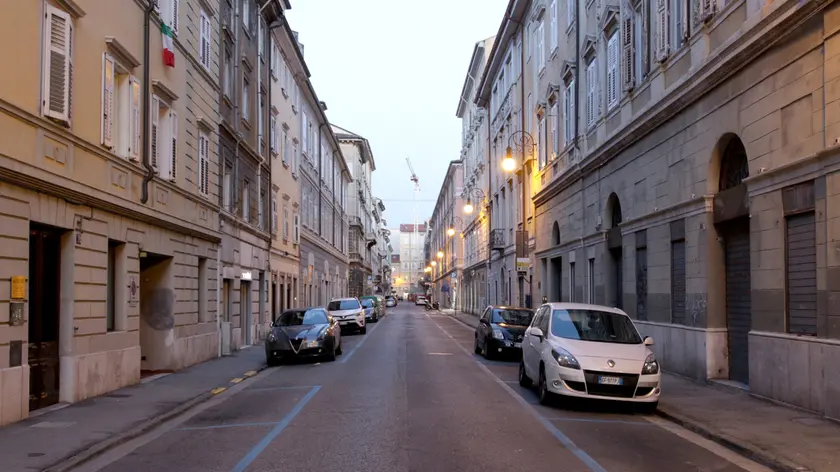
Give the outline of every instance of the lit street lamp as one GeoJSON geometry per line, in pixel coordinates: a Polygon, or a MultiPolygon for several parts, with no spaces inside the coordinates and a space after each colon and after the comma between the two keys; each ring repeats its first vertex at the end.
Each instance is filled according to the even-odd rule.
{"type": "Polygon", "coordinates": [[[433,262],[432,260],[430,264],[433,268],[434,267],[437,265],[437,262],[433,260],[433,262]]]}
{"type": "Polygon", "coordinates": [[[442,259],[444,256],[444,255],[443,251],[438,251],[436,255],[438,259],[442,259]]]}
{"type": "Polygon", "coordinates": [[[463,209],[465,214],[472,214],[474,210],[474,207],[472,203],[471,197],[474,197],[480,200],[484,199],[484,194],[482,190],[477,188],[472,188],[470,189],[465,189],[462,194],[462,198],[466,198],[466,203],[463,209]]]}
{"type": "Polygon", "coordinates": [[[449,229],[448,227],[447,233],[450,237],[454,236],[454,235],[456,231],[455,226],[455,224],[456,220],[459,225],[463,226],[463,219],[462,221],[460,217],[455,216],[450,224],[449,229]]]}

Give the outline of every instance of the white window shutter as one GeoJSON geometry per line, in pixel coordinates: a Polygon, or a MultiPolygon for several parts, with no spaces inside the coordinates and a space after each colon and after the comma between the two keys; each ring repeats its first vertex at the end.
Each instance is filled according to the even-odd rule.
{"type": "Polygon", "coordinates": [[[171,12],[171,26],[173,33],[177,34],[179,27],[179,0],[170,0],[171,12]]]}
{"type": "Polygon", "coordinates": [[[272,215],[271,213],[272,234],[276,234],[278,229],[278,219],[277,200],[276,195],[272,195],[271,199],[271,203],[272,209],[271,207],[272,215]]]}
{"type": "Polygon", "coordinates": [[[178,117],[176,111],[170,111],[169,121],[171,126],[170,131],[171,143],[169,161],[169,179],[174,182],[177,176],[176,172],[177,168],[178,132],[178,117]]]}
{"type": "Polygon", "coordinates": [[[595,114],[594,110],[595,104],[595,95],[594,97],[595,87],[594,60],[587,69],[586,79],[587,79],[587,108],[586,112],[588,125],[593,125],[595,114]]]}
{"type": "Polygon", "coordinates": [[[200,45],[199,56],[201,64],[208,70],[210,67],[210,38],[211,34],[210,29],[210,22],[208,17],[203,10],[200,13],[200,25],[199,29],[200,37],[200,45]]]}
{"type": "Polygon", "coordinates": [[[46,9],[45,40],[44,69],[43,112],[44,116],[69,123],[71,115],[72,67],[71,59],[72,51],[72,27],[70,15],[47,4],[46,9]]]}
{"type": "Polygon", "coordinates": [[[293,227],[294,235],[293,242],[298,245],[300,241],[300,217],[297,213],[294,216],[294,229],[293,227]]]}
{"type": "Polygon", "coordinates": [[[699,19],[704,22],[708,20],[714,14],[715,10],[715,0],[699,0],[699,19]]]}
{"type": "Polygon", "coordinates": [[[198,144],[199,166],[199,174],[198,178],[199,184],[199,192],[205,196],[209,194],[209,138],[204,134],[200,134],[198,144]]]}
{"type": "Polygon", "coordinates": [[[150,135],[148,138],[150,141],[150,158],[152,167],[157,171],[158,167],[158,160],[160,148],[159,144],[159,112],[160,106],[159,99],[152,95],[150,110],[150,118],[151,122],[150,129],[150,135]]]}
{"type": "MultiPolygon", "coordinates": [[[[683,3],[681,11],[682,30],[680,33],[683,43],[689,38],[690,26],[690,17],[691,5],[686,4],[685,0],[680,0],[684,2],[683,3]]],[[[694,4],[696,0],[692,0],[690,3],[694,4]]]]}
{"type": "Polygon", "coordinates": [[[557,7],[556,0],[552,0],[550,7],[551,23],[550,31],[551,39],[550,43],[551,45],[551,51],[553,52],[554,48],[556,48],[558,44],[558,26],[557,7]]]}
{"type": "Polygon", "coordinates": [[[161,8],[160,4],[161,0],[151,0],[153,4],[154,11],[159,14],[160,14],[161,10],[161,8]]]}
{"type": "Polygon", "coordinates": [[[103,87],[101,101],[101,107],[102,111],[101,120],[101,143],[107,148],[111,149],[113,145],[114,109],[114,87],[115,73],[114,69],[115,65],[114,59],[107,54],[103,54],[103,63],[102,67],[103,79],[102,77],[103,87]]]}
{"type": "Polygon", "coordinates": [[[606,91],[608,108],[614,106],[615,97],[614,84],[615,80],[616,66],[615,60],[617,57],[615,51],[617,44],[617,35],[614,35],[609,38],[607,42],[606,73],[606,91]]]}
{"type": "Polygon", "coordinates": [[[576,23],[575,12],[575,2],[578,0],[567,0],[567,21],[569,26],[570,26],[576,23]]]}
{"type": "Polygon", "coordinates": [[[660,62],[664,62],[667,58],[669,53],[669,7],[668,0],[657,0],[657,58],[660,62]]]}
{"type": "Polygon", "coordinates": [[[627,12],[622,19],[622,53],[623,85],[625,90],[632,89],[635,83],[635,53],[634,30],[634,13],[632,10],[627,12]]]}
{"type": "Polygon", "coordinates": [[[130,127],[130,133],[129,156],[133,161],[139,161],[141,144],[141,101],[140,97],[141,93],[139,81],[135,77],[131,77],[130,82],[130,96],[131,104],[130,127]]]}

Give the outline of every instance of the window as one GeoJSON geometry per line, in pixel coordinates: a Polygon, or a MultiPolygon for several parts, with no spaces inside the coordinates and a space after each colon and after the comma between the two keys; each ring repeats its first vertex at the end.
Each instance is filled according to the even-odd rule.
{"type": "Polygon", "coordinates": [[[673,27],[672,31],[673,35],[672,42],[676,51],[678,49],[684,45],[689,33],[688,15],[687,14],[689,10],[685,0],[672,0],[673,2],[672,9],[669,16],[673,19],[673,27]]]}
{"type": "Polygon", "coordinates": [[[293,237],[293,243],[295,244],[299,244],[300,242],[300,218],[298,214],[294,214],[293,237]]]}
{"type": "Polygon", "coordinates": [[[283,137],[282,160],[283,164],[288,165],[290,164],[290,155],[291,151],[290,142],[287,131],[285,127],[282,133],[283,137]]]}
{"type": "Polygon", "coordinates": [[[209,268],[208,270],[209,259],[205,257],[199,257],[198,262],[198,322],[206,322],[210,321],[208,306],[209,292],[208,284],[209,268]]]}
{"type": "Polygon", "coordinates": [[[552,0],[550,7],[550,36],[551,53],[558,47],[558,17],[557,0],[552,0]]]}
{"type": "Polygon", "coordinates": [[[588,287],[587,302],[591,304],[595,303],[595,258],[588,259],[588,273],[587,277],[588,283],[588,287]]]}
{"type": "MultiPolygon", "coordinates": [[[[276,193],[271,196],[271,230],[272,234],[277,234],[278,230],[278,210],[277,205],[278,205],[276,193]]],[[[286,211],[284,206],[284,219],[285,217],[285,211],[286,211]]],[[[284,240],[286,237],[284,232],[284,234],[284,240]]],[[[285,225],[285,218],[284,223],[285,225]]]]}
{"type": "Polygon", "coordinates": [[[158,97],[152,95],[150,114],[151,118],[150,135],[150,156],[152,165],[162,178],[172,181],[176,181],[177,159],[178,119],[175,111],[158,97]]]}
{"type": "Polygon", "coordinates": [[[302,114],[302,125],[301,129],[302,145],[302,151],[304,155],[308,155],[309,147],[309,130],[308,117],[305,111],[302,114]]]}
{"type": "Polygon", "coordinates": [[[291,157],[292,161],[291,165],[292,169],[293,176],[297,175],[299,161],[298,144],[295,139],[292,146],[292,153],[291,157]]]}
{"type": "Polygon", "coordinates": [[[670,47],[669,14],[669,7],[668,2],[671,0],[656,0],[657,4],[657,39],[656,43],[657,55],[657,60],[661,62],[665,61],[668,56],[670,47]]]}
{"type": "Polygon", "coordinates": [[[141,132],[140,119],[140,85],[136,78],[129,74],[128,70],[124,68],[106,53],[103,57],[103,86],[101,106],[101,138],[103,146],[110,149],[120,156],[138,160],[140,153],[140,136],[141,132]]]}
{"type": "Polygon", "coordinates": [[[72,118],[72,93],[73,71],[72,49],[73,45],[73,26],[70,15],[50,5],[46,5],[45,24],[44,30],[45,34],[44,43],[46,49],[44,53],[44,63],[42,112],[45,117],[49,117],[69,126],[72,118]]]}
{"type": "Polygon", "coordinates": [[[245,180],[242,187],[240,199],[241,199],[242,211],[242,216],[243,220],[248,221],[250,220],[250,182],[247,180],[245,180]]]}
{"type": "Polygon", "coordinates": [[[549,112],[550,122],[551,141],[552,151],[551,160],[555,159],[560,153],[561,149],[559,125],[560,127],[560,102],[556,96],[549,112]]]}
{"type": "Polygon", "coordinates": [[[258,30],[257,31],[258,53],[260,61],[265,63],[265,42],[263,39],[263,35],[267,28],[264,24],[265,22],[261,16],[257,25],[258,30]]]}
{"type": "Polygon", "coordinates": [[[210,144],[209,135],[205,132],[202,131],[199,135],[198,145],[199,167],[199,193],[204,196],[209,196],[209,188],[210,144]]]}
{"type": "Polygon", "coordinates": [[[567,145],[573,142],[575,129],[574,130],[575,116],[575,81],[573,77],[569,82],[564,91],[564,102],[565,106],[564,121],[565,144],[567,145]]]}
{"type": "Polygon", "coordinates": [[[619,37],[617,32],[613,32],[609,38],[607,44],[607,108],[611,109],[618,104],[619,92],[619,71],[618,67],[619,57],[619,37]]]}
{"type": "Polygon", "coordinates": [[[277,123],[276,116],[272,115],[270,121],[270,139],[271,153],[277,154],[279,150],[278,145],[278,136],[277,123]]]}
{"type": "Polygon", "coordinates": [[[575,263],[571,262],[569,266],[570,267],[569,278],[569,301],[574,303],[575,299],[575,263]]]}
{"type": "Polygon", "coordinates": [[[266,193],[265,189],[260,189],[260,197],[258,201],[258,215],[257,213],[258,218],[257,227],[263,229],[267,226],[266,221],[266,215],[264,211],[264,207],[266,198],[266,193]]]}
{"type": "Polygon", "coordinates": [[[543,138],[546,131],[545,125],[546,127],[544,112],[541,112],[538,116],[538,129],[539,141],[538,145],[539,159],[539,168],[542,169],[546,165],[547,161],[546,155],[548,151],[546,146],[547,144],[547,140],[543,138]]]}
{"type": "Polygon", "coordinates": [[[258,118],[257,122],[258,126],[258,146],[261,155],[263,153],[264,133],[264,109],[265,111],[264,94],[257,92],[259,93],[258,110],[258,118]]]}
{"type": "Polygon", "coordinates": [[[114,241],[108,240],[107,287],[107,298],[106,327],[107,331],[111,332],[116,330],[116,322],[118,307],[117,294],[118,296],[117,279],[117,261],[118,263],[117,251],[120,244],[114,241]]]}
{"type": "Polygon", "coordinates": [[[576,0],[567,0],[567,7],[566,11],[567,15],[567,24],[569,28],[576,24],[576,20],[575,16],[576,12],[575,7],[576,9],[576,0]]]}
{"type": "Polygon", "coordinates": [[[224,67],[223,71],[224,93],[228,99],[232,99],[234,95],[233,78],[233,64],[232,53],[230,49],[226,47],[224,53],[224,67]]]}
{"type": "Polygon", "coordinates": [[[539,25],[536,32],[537,34],[536,43],[537,51],[536,49],[537,59],[537,70],[541,73],[545,67],[546,61],[545,45],[544,22],[540,21],[539,25]]]}
{"type": "Polygon", "coordinates": [[[284,204],[283,213],[283,219],[282,223],[283,227],[282,232],[282,237],[284,241],[288,241],[289,237],[289,224],[290,226],[289,217],[289,212],[288,208],[284,204]]]}
{"type": "Polygon", "coordinates": [[[250,0],[242,0],[241,16],[246,32],[250,32],[250,0]]]}
{"type": "Polygon", "coordinates": [[[242,112],[242,118],[246,121],[250,121],[250,116],[249,103],[250,99],[249,88],[249,81],[247,77],[243,77],[242,98],[241,108],[242,112]]]}
{"type": "Polygon", "coordinates": [[[598,105],[597,100],[597,92],[598,88],[597,75],[597,58],[593,58],[593,59],[588,66],[586,75],[587,83],[587,125],[590,126],[594,125],[598,115],[597,110],[598,105]]]}
{"type": "Polygon", "coordinates": [[[232,165],[226,163],[224,168],[223,181],[223,205],[226,210],[232,212],[233,210],[233,169],[232,165]]]}
{"type": "Polygon", "coordinates": [[[199,61],[206,70],[210,71],[211,63],[211,39],[212,35],[211,28],[211,24],[207,13],[201,8],[199,18],[199,61]]]}

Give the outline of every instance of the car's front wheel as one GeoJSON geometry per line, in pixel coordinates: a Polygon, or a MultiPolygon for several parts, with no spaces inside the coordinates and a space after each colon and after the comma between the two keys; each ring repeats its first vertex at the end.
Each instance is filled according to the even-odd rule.
{"type": "Polygon", "coordinates": [[[655,413],[658,407],[658,401],[654,402],[648,403],[641,403],[639,404],[639,408],[642,413],[652,414],[655,413]]]}
{"type": "Polygon", "coordinates": [[[553,394],[548,390],[546,377],[544,367],[540,368],[538,393],[539,397],[539,403],[542,405],[547,405],[551,402],[553,394]]]}
{"type": "Polygon", "coordinates": [[[333,345],[333,347],[326,357],[328,362],[333,362],[336,360],[337,352],[335,345],[333,345]]]}
{"type": "Polygon", "coordinates": [[[483,352],[482,351],[478,343],[478,338],[476,335],[474,343],[474,353],[479,355],[483,352]]]}
{"type": "Polygon", "coordinates": [[[532,383],[531,379],[527,375],[524,364],[524,361],[520,361],[519,368],[519,385],[526,388],[531,387],[532,383]]]}
{"type": "Polygon", "coordinates": [[[336,349],[336,352],[334,352],[338,355],[342,355],[342,346],[340,340],[339,343],[336,349]]]}
{"type": "Polygon", "coordinates": [[[494,356],[494,354],[491,350],[490,344],[489,343],[487,339],[485,337],[484,343],[484,347],[483,352],[484,358],[488,360],[492,360],[494,356]]]}
{"type": "Polygon", "coordinates": [[[361,333],[359,334],[365,335],[366,333],[366,326],[362,326],[364,327],[361,327],[359,331],[361,333]]]}

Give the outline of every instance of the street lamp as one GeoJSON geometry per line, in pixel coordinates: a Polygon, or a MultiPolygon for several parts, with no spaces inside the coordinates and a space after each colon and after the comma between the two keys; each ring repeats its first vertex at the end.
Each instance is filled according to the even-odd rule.
{"type": "Polygon", "coordinates": [[[507,172],[510,172],[516,169],[516,163],[512,155],[512,149],[509,145],[506,149],[506,155],[502,162],[502,169],[507,172]]]}
{"type": "Polygon", "coordinates": [[[456,220],[459,225],[463,226],[463,221],[460,217],[454,216],[447,231],[447,233],[450,237],[454,236],[454,235],[456,231],[455,226],[455,224],[456,220]]]}
{"type": "Polygon", "coordinates": [[[435,260],[431,261],[430,265],[433,267],[435,267],[437,265],[437,261],[433,261],[435,260]]]}
{"type": "Polygon", "coordinates": [[[472,188],[470,189],[465,189],[461,197],[464,198],[466,197],[466,203],[463,209],[465,214],[472,214],[474,210],[474,207],[472,203],[471,198],[473,196],[481,201],[484,197],[484,194],[482,190],[477,188],[472,188]]]}
{"type": "Polygon", "coordinates": [[[448,236],[452,237],[455,233],[455,230],[453,226],[450,226],[447,231],[448,236]]]}
{"type": "Polygon", "coordinates": [[[444,256],[444,255],[443,251],[438,251],[436,255],[438,259],[442,259],[444,256]]]}

